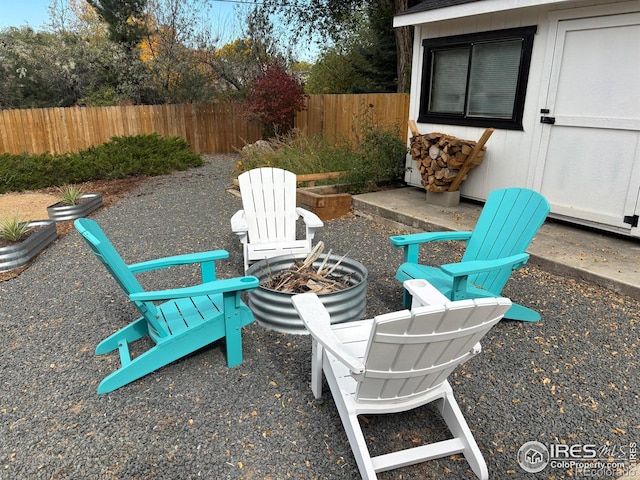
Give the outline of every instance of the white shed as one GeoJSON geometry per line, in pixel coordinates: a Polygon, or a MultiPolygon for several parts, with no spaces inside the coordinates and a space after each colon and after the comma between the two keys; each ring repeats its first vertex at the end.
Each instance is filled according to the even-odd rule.
{"type": "MultiPolygon", "coordinates": [[[[483,201],[492,190],[509,186],[527,187],[541,192],[551,203],[553,217],[630,236],[640,237],[638,218],[640,214],[640,1],[571,0],[428,0],[394,17],[394,27],[414,25],[413,61],[409,120],[416,120],[420,133],[441,132],[464,139],[477,140],[487,126],[496,129],[487,143],[487,152],[481,165],[472,170],[460,189],[463,197],[483,201]]],[[[411,185],[421,186],[420,174],[409,155],[405,180],[411,185]]]]}

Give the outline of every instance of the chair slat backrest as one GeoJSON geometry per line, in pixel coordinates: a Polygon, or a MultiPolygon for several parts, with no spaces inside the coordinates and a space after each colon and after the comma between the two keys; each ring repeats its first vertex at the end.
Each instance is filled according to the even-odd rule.
{"type": "Polygon", "coordinates": [[[268,243],[276,241],[292,241],[296,239],[296,175],[291,172],[277,168],[266,167],[251,170],[243,173],[238,178],[245,216],[249,229],[248,234],[250,243],[268,243]]]}
{"type": "MultiPolygon", "coordinates": [[[[526,252],[532,240],[544,222],[550,210],[547,200],[540,194],[532,190],[520,188],[508,188],[491,192],[468,242],[462,261],[483,260],[492,260],[526,252]]],[[[512,272],[510,268],[506,268],[469,276],[469,281],[497,294],[502,291],[512,272]]]]}
{"type": "Polygon", "coordinates": [[[499,321],[512,304],[508,299],[499,297],[449,302],[443,305],[426,306],[382,315],[375,318],[364,359],[366,371],[358,386],[356,396],[359,401],[374,402],[386,402],[396,400],[406,400],[441,385],[458,365],[469,358],[468,354],[493,325],[499,321]]]}
{"type": "MultiPolygon", "coordinates": [[[[132,274],[127,265],[96,222],[86,217],[75,220],[74,224],[76,228],[89,245],[95,255],[107,269],[115,280],[127,295],[133,294],[145,291],[133,274],[132,274]]],[[[157,310],[153,302],[148,301],[146,302],[133,302],[141,313],[153,326],[156,330],[159,336],[166,336],[168,333],[165,328],[157,321],[157,310]]]]}

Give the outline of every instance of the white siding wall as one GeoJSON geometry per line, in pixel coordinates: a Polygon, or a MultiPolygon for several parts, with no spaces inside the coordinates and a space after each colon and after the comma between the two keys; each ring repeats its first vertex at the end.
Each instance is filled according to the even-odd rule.
{"type": "MultiPolygon", "coordinates": [[[[540,109],[545,107],[545,98],[541,98],[546,92],[549,79],[543,78],[545,66],[551,24],[548,13],[555,10],[566,10],[606,3],[618,3],[613,1],[586,1],[582,2],[569,2],[469,17],[416,26],[416,37],[414,43],[413,76],[409,117],[417,121],[419,110],[419,101],[423,60],[422,39],[536,25],[537,31],[534,41],[523,119],[524,131],[502,130],[496,129],[487,143],[487,152],[481,165],[473,169],[461,187],[462,196],[484,201],[491,190],[511,186],[534,188],[534,178],[536,174],[536,163],[539,157],[541,130],[539,121],[540,109]]],[[[479,140],[484,128],[422,123],[417,125],[421,133],[440,132],[471,140],[479,140]]],[[[421,186],[420,175],[415,167],[416,163],[408,156],[406,166],[410,168],[405,179],[410,185],[421,186]]]]}

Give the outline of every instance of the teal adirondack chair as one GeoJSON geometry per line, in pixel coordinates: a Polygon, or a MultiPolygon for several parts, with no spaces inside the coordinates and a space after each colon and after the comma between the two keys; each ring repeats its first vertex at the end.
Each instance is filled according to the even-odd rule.
{"type": "MultiPolygon", "coordinates": [[[[393,247],[404,248],[404,262],[397,270],[396,279],[402,282],[413,278],[425,279],[453,301],[469,298],[496,297],[500,295],[513,270],[518,269],[525,265],[529,258],[526,250],[551,210],[549,204],[543,196],[532,190],[520,188],[508,188],[491,192],[472,232],[429,232],[390,237],[393,247]],[[467,241],[465,252],[460,262],[434,267],[420,264],[418,259],[420,246],[427,242],[461,240],[467,241]]],[[[534,322],[541,318],[538,312],[514,303],[504,317],[509,319],[534,322]]],[[[405,291],[405,306],[410,306],[410,295],[405,291]]]]}
{"type": "Polygon", "coordinates": [[[144,376],[221,338],[226,338],[227,365],[231,367],[242,363],[242,350],[241,329],[253,321],[252,311],[241,301],[240,295],[257,287],[259,283],[257,278],[250,276],[228,279],[216,280],[214,261],[228,257],[228,252],[221,250],[167,257],[130,265],[126,264],[95,221],[83,217],[74,221],[75,227],[140,312],[141,317],[99,343],[96,349],[96,356],[118,350],[120,355],[121,367],[103,379],[98,388],[98,394],[110,392],[144,376]],[[202,284],[188,287],[158,291],[145,291],[136,278],[134,274],[186,264],[201,264],[202,284]],[[128,344],[148,336],[156,345],[132,359],[128,344]]]}

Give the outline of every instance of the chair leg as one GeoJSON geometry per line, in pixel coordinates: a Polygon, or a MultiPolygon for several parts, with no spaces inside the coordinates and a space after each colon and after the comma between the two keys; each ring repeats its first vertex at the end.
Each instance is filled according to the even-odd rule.
{"type": "Polygon", "coordinates": [[[166,350],[157,345],[156,346],[132,360],[129,364],[123,366],[103,379],[99,385],[98,390],[98,394],[108,393],[114,390],[130,383],[170,363],[176,359],[174,355],[169,356],[166,350]]]}
{"type": "MultiPolygon", "coordinates": [[[[224,325],[221,318],[220,321],[211,321],[197,328],[191,329],[185,333],[174,337],[167,337],[145,352],[132,359],[128,360],[129,356],[127,351],[121,367],[103,379],[98,388],[98,393],[107,393],[121,387],[208,345],[225,336],[224,325]]],[[[125,344],[122,348],[128,348],[125,344]]],[[[124,353],[121,352],[121,359],[124,353]]]]}
{"type": "Polygon", "coordinates": [[[225,337],[226,347],[227,364],[229,368],[236,366],[242,363],[243,359],[242,346],[242,328],[253,321],[253,316],[250,310],[245,305],[237,306],[241,302],[239,293],[236,292],[232,293],[227,293],[223,295],[224,326],[224,331],[216,331],[213,335],[217,338],[225,337]]]}
{"type": "Polygon", "coordinates": [[[157,344],[150,349],[134,358],[129,362],[103,379],[98,388],[98,394],[110,392],[165,366],[207,345],[220,338],[222,336],[209,336],[207,330],[203,330],[195,334],[201,333],[200,337],[197,342],[192,338],[185,336],[181,338],[171,338],[163,342],[157,344]]]}
{"type": "Polygon", "coordinates": [[[518,304],[513,303],[511,307],[507,311],[504,315],[505,319],[522,321],[531,322],[535,322],[539,321],[541,317],[539,313],[531,309],[518,304]]]}
{"type": "MultiPolygon", "coordinates": [[[[514,303],[512,305],[503,316],[504,319],[522,321],[531,322],[535,322],[539,321],[541,317],[539,313],[527,307],[514,303]]],[[[471,295],[467,295],[466,298],[492,298],[500,296],[500,293],[493,293],[489,291],[476,288],[471,295]]],[[[463,298],[454,298],[454,300],[459,300],[463,298]]],[[[442,292],[446,295],[447,295],[447,292],[442,292]]]]}
{"type": "Polygon", "coordinates": [[[405,289],[403,289],[403,303],[405,308],[411,308],[412,302],[412,295],[405,289]]]}
{"type": "Polygon", "coordinates": [[[349,407],[335,380],[332,375],[328,375],[327,379],[338,411],[360,473],[362,480],[374,480],[378,478],[357,416],[357,412],[349,407]]]}
{"type": "Polygon", "coordinates": [[[317,341],[313,340],[312,345],[311,372],[311,387],[313,394],[316,399],[320,399],[322,395],[322,364],[324,352],[324,348],[317,341]]]}
{"type": "Polygon", "coordinates": [[[481,452],[455,399],[450,388],[446,391],[445,396],[435,402],[439,409],[441,414],[454,437],[462,441],[465,447],[462,451],[472,470],[480,480],[484,480],[488,479],[488,470],[484,459],[481,452]]]}
{"type": "Polygon", "coordinates": [[[144,317],[140,317],[140,318],[118,331],[108,337],[99,343],[96,348],[95,353],[97,355],[108,353],[118,349],[122,340],[124,340],[128,343],[131,343],[144,337],[149,334],[148,323],[144,317]]]}
{"type": "Polygon", "coordinates": [[[244,270],[245,274],[249,267],[248,254],[249,256],[248,247],[248,246],[246,242],[247,241],[243,242],[243,254],[244,266],[244,270]]]}
{"type": "Polygon", "coordinates": [[[230,322],[225,318],[226,323],[225,334],[227,365],[230,368],[242,363],[243,358],[242,353],[242,346],[241,327],[238,325],[234,325],[234,322],[230,322]]]}

